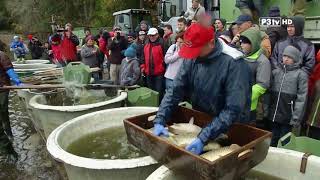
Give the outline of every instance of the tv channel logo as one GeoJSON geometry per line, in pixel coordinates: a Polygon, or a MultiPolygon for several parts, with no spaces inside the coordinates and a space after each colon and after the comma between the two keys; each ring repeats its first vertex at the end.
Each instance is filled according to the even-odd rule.
{"type": "Polygon", "coordinates": [[[292,19],[288,18],[274,17],[260,17],[259,20],[260,26],[273,27],[279,27],[285,25],[289,25],[293,24],[293,23],[292,19]]]}

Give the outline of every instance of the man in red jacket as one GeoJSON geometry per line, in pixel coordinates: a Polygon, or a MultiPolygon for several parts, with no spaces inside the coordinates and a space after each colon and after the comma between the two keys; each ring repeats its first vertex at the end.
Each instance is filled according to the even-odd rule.
{"type": "Polygon", "coordinates": [[[160,102],[163,96],[164,90],[164,75],[165,71],[164,62],[164,54],[165,56],[163,39],[159,36],[158,30],[155,28],[150,28],[148,32],[149,41],[144,47],[144,51],[143,51],[141,68],[142,72],[146,75],[148,88],[152,89],[158,92],[159,92],[159,102],[160,102]]]}
{"type": "Polygon", "coordinates": [[[63,60],[67,63],[72,62],[70,61],[75,61],[78,59],[77,56],[77,47],[79,44],[79,40],[77,36],[72,33],[72,26],[69,22],[65,27],[66,31],[65,30],[63,37],[62,35],[61,48],[61,55],[63,60]]]}

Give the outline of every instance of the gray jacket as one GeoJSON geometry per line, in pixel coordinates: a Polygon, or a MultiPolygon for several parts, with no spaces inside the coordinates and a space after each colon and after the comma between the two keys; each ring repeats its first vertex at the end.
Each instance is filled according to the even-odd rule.
{"type": "Polygon", "coordinates": [[[300,66],[304,72],[305,71],[308,74],[310,74],[315,64],[315,49],[313,44],[301,36],[299,37],[295,36],[293,37],[289,37],[285,40],[281,41],[278,41],[275,45],[271,58],[270,58],[273,68],[279,68],[281,65],[283,55],[282,54],[285,48],[289,45],[293,43],[293,42],[298,44],[301,49],[302,62],[300,66]]]}
{"type": "Polygon", "coordinates": [[[271,70],[271,66],[269,61],[265,55],[261,53],[257,59],[250,59],[246,57],[245,60],[245,62],[249,65],[251,72],[252,81],[253,85],[256,84],[258,84],[267,90],[270,86],[271,70]]]}
{"type": "Polygon", "coordinates": [[[96,67],[100,67],[99,66],[97,55],[99,50],[99,48],[95,46],[89,47],[87,45],[83,45],[85,46],[82,46],[81,51],[82,62],[86,65],[90,66],[90,68],[96,67]]]}
{"type": "Polygon", "coordinates": [[[174,44],[170,46],[165,56],[165,62],[168,66],[166,72],[164,76],[169,79],[173,80],[175,77],[183,61],[183,58],[179,57],[178,52],[179,49],[178,48],[176,44],[174,44]]]}
{"type": "Polygon", "coordinates": [[[280,68],[274,69],[272,72],[273,78],[271,90],[271,99],[269,119],[275,122],[284,124],[297,125],[301,124],[304,115],[305,107],[307,99],[308,85],[308,74],[304,70],[300,69],[298,63],[293,65],[281,65],[280,68]]]}
{"type": "Polygon", "coordinates": [[[140,77],[140,67],[139,62],[137,58],[133,58],[129,59],[128,58],[124,58],[122,61],[121,65],[120,74],[120,85],[130,86],[133,85],[137,84],[138,81],[140,77]]]}

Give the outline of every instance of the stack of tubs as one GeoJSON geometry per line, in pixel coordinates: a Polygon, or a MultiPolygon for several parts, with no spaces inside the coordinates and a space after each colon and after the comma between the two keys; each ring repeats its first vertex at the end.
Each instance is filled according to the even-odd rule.
{"type": "Polygon", "coordinates": [[[18,74],[20,76],[32,75],[35,72],[41,71],[48,70],[52,69],[57,68],[57,65],[53,64],[48,64],[51,62],[48,60],[27,60],[22,64],[14,62],[13,65],[15,70],[18,74]]]}
{"type": "MultiPolygon", "coordinates": [[[[153,107],[129,107],[125,108],[119,108],[111,109],[95,112],[78,117],[61,125],[51,133],[47,140],[47,148],[49,152],[53,157],[56,160],[63,163],[67,172],[69,180],[104,180],[108,179],[113,180],[124,180],[122,179],[138,180],[145,179],[159,166],[155,160],[149,156],[130,159],[117,159],[113,160],[109,159],[96,159],[81,157],[67,152],[68,147],[77,140],[90,134],[114,127],[123,127],[123,120],[130,117],[157,111],[157,108],[153,107]]],[[[122,135],[126,136],[124,130],[122,135]]]]}

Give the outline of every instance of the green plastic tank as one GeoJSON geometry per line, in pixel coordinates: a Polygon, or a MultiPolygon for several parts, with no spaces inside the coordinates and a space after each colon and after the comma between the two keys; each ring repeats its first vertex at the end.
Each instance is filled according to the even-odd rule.
{"type": "Polygon", "coordinates": [[[159,103],[159,93],[148,88],[143,87],[128,91],[128,106],[143,106],[154,107],[158,107],[159,103]]]}
{"type": "Polygon", "coordinates": [[[73,63],[69,63],[65,68],[64,66],[63,73],[64,81],[67,82],[75,82],[81,84],[89,84],[90,82],[91,76],[91,72],[90,67],[80,62],[71,62],[73,63]]]}
{"type": "Polygon", "coordinates": [[[320,158],[320,141],[318,140],[307,137],[301,136],[302,137],[297,137],[293,134],[290,132],[284,136],[279,140],[278,144],[278,148],[281,148],[293,150],[305,153],[311,153],[312,155],[319,156],[320,158]],[[289,138],[289,142],[288,143],[284,143],[288,141],[289,138]]]}

